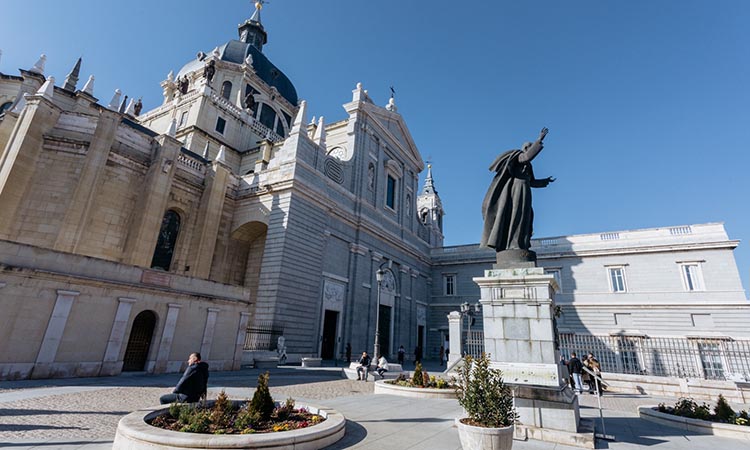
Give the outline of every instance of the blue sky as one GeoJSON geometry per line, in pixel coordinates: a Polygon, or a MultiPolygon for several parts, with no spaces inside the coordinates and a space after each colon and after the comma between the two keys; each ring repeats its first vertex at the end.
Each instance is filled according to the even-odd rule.
{"type": "MultiPolygon", "coordinates": [[[[384,106],[394,85],[397,103],[424,158],[432,160],[436,184],[446,209],[446,245],[478,242],[481,231],[480,204],[491,177],[487,167],[497,154],[534,138],[543,125],[551,128],[544,151],[534,163],[537,177],[555,176],[558,180],[547,189],[535,191],[536,237],[723,221],[731,238],[743,241],[734,253],[746,288],[750,274],[750,224],[747,173],[750,162],[750,81],[749,28],[750,3],[744,0],[698,1],[691,0],[571,1],[512,1],[274,0],[263,9],[262,18],[270,37],[264,53],[292,79],[301,98],[308,101],[310,115],[324,115],[329,122],[346,117],[340,105],[350,100],[355,83],[362,82],[374,100],[384,106]]],[[[107,104],[115,88],[144,100],[146,111],[161,104],[160,83],[171,69],[177,71],[200,50],[207,52],[237,35],[235,27],[253,12],[252,1],[132,0],[128,2],[25,0],[4,5],[0,39],[0,72],[13,74],[34,64],[40,53],[48,55],[47,73],[62,81],[78,56],[83,56],[82,83],[90,73],[96,76],[95,95],[107,104]]]]}

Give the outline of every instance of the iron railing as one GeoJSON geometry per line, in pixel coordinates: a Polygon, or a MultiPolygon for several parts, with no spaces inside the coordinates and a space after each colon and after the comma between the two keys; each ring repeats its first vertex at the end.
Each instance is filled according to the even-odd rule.
{"type": "MultiPolygon", "coordinates": [[[[599,362],[603,372],[667,377],[690,378],[699,378],[715,380],[750,381],[750,341],[719,338],[651,337],[641,336],[580,335],[563,333],[559,335],[560,353],[567,360],[572,352],[576,352],[580,358],[592,353],[599,362]]],[[[463,352],[474,357],[479,356],[484,350],[484,339],[482,330],[463,331],[463,352]]]]}
{"type": "Polygon", "coordinates": [[[278,338],[283,335],[283,328],[274,324],[270,321],[263,321],[255,323],[247,328],[245,337],[244,350],[253,351],[272,351],[277,349],[278,338]]]}
{"type": "Polygon", "coordinates": [[[609,336],[560,334],[560,349],[563,356],[568,359],[571,352],[576,352],[580,357],[592,352],[600,363],[603,372],[686,378],[702,378],[714,380],[722,380],[745,381],[750,380],[750,341],[709,338],[699,338],[628,336],[609,336]]]}

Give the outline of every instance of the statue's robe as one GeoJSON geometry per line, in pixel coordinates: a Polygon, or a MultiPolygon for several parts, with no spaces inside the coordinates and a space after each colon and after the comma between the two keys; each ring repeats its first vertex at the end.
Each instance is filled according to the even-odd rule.
{"type": "Polygon", "coordinates": [[[498,252],[509,249],[518,249],[529,250],[533,224],[533,214],[531,188],[546,186],[545,182],[534,178],[531,162],[523,163],[518,161],[519,156],[523,154],[523,150],[511,150],[500,155],[490,166],[490,170],[496,172],[485,197],[482,206],[484,224],[481,245],[493,248],[498,252]]]}

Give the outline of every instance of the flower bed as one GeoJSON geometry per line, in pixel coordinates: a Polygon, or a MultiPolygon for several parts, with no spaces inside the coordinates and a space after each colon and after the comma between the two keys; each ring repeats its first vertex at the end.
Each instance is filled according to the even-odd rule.
{"type": "Polygon", "coordinates": [[[417,364],[413,377],[408,377],[401,375],[394,380],[380,381],[376,381],[374,392],[376,394],[385,394],[419,398],[456,398],[455,388],[455,384],[451,381],[429,375],[427,372],[422,370],[421,364],[417,364]]]}
{"type": "Polygon", "coordinates": [[[185,449],[189,448],[222,449],[318,449],[331,445],[343,437],[345,433],[345,419],[335,411],[308,405],[296,407],[294,400],[290,399],[283,403],[274,403],[268,388],[268,373],[259,376],[258,383],[252,400],[244,402],[229,400],[223,390],[215,401],[186,404],[175,403],[167,407],[158,407],[137,411],[126,416],[118,423],[113,449],[117,450],[154,449],[185,449]]]}
{"type": "Polygon", "coordinates": [[[444,379],[429,375],[427,371],[422,370],[421,364],[417,363],[413,376],[407,377],[403,374],[398,376],[395,380],[385,382],[386,383],[409,388],[432,389],[443,389],[454,390],[456,386],[453,382],[444,379]]]}
{"type": "Polygon", "coordinates": [[[657,411],[668,414],[689,418],[721,423],[745,426],[750,426],[750,415],[747,410],[743,410],[735,412],[728,403],[724,397],[720,393],[712,415],[709,404],[703,403],[699,405],[691,398],[680,398],[673,408],[662,403],[657,406],[657,411]]]}
{"type": "Polygon", "coordinates": [[[712,415],[709,405],[704,403],[699,405],[692,399],[682,398],[672,407],[661,404],[655,407],[651,406],[639,407],[639,414],[641,418],[665,425],[684,429],[691,432],[746,440],[750,441],[750,426],[748,426],[747,411],[734,412],[721,395],[712,415]]]}

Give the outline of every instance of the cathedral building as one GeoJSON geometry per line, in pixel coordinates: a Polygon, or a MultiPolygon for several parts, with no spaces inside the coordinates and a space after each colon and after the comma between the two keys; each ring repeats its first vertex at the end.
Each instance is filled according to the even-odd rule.
{"type": "MultiPolygon", "coordinates": [[[[237,370],[259,353],[276,350],[276,339],[283,335],[290,362],[306,357],[341,358],[347,343],[357,352],[372,349],[377,328],[381,353],[392,356],[400,344],[434,358],[447,337],[447,314],[465,301],[477,301],[478,289],[470,280],[491,266],[494,254],[475,245],[443,247],[443,208],[430,167],[425,164],[393,99],[377,105],[360,83],[352,89],[344,120],[326,124],[324,117],[312,121],[291,80],[262,53],[268,38],[257,4],[253,16],[238,27],[238,37],[203,53],[161,82],[164,104],[150,111],[117,91],[110,101],[98,100],[93,77],[80,83],[80,59],[62,83],[44,74],[45,57],[18,75],[0,74],[0,357],[0,379],[117,375],[124,371],[179,372],[188,353],[198,350],[215,370],[237,370]],[[419,186],[419,174],[427,169],[425,185],[419,186]]],[[[685,336],[691,331],[747,334],[737,321],[750,317],[732,253],[738,242],[729,240],[720,223],[683,227],[535,240],[541,264],[559,278],[563,318],[560,330],[568,333],[667,332],[685,336]],[[655,314],[643,314],[646,303],[655,314]]]]}

